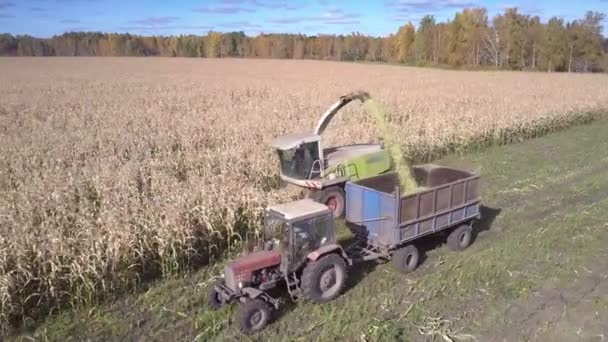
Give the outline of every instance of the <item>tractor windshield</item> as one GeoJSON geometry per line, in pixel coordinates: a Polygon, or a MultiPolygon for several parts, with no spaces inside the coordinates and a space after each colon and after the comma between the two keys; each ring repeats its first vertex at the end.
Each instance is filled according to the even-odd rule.
{"type": "Polygon", "coordinates": [[[264,238],[266,245],[265,249],[276,249],[280,251],[287,251],[289,243],[289,230],[287,222],[283,219],[279,217],[275,216],[271,214],[267,214],[265,223],[264,232],[264,238]]]}
{"type": "Polygon", "coordinates": [[[319,154],[318,141],[303,144],[296,148],[284,150],[278,150],[280,161],[282,174],[289,177],[297,179],[308,179],[313,178],[319,174],[320,170],[320,165],[314,161],[319,160],[319,154]]]}

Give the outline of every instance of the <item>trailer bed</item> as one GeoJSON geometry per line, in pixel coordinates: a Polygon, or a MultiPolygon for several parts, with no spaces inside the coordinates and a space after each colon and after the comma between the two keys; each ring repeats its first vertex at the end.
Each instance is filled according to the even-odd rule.
{"type": "Polygon", "coordinates": [[[346,183],[346,224],[356,234],[365,239],[367,244],[389,250],[395,248],[420,237],[469,222],[480,217],[480,186],[478,174],[463,170],[431,164],[424,164],[413,168],[414,175],[420,188],[414,193],[401,196],[399,189],[399,181],[396,173],[390,173],[346,183]]]}

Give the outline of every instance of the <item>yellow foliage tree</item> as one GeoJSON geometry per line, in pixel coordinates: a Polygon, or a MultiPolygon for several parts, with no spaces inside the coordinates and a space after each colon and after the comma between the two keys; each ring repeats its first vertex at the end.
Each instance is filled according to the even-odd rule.
{"type": "Polygon", "coordinates": [[[415,38],[415,28],[411,22],[407,22],[409,23],[399,28],[396,36],[395,43],[395,49],[397,53],[397,62],[403,63],[407,61],[411,47],[414,42],[415,38]]]}
{"type": "Polygon", "coordinates": [[[206,57],[210,58],[214,58],[221,57],[220,55],[220,51],[223,35],[222,37],[222,33],[218,32],[209,32],[207,36],[206,46],[206,57]]]}

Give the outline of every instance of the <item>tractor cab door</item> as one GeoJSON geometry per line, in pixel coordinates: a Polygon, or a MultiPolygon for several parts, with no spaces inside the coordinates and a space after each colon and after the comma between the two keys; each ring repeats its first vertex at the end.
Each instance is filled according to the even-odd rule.
{"type": "Polygon", "coordinates": [[[288,259],[289,263],[288,271],[292,272],[299,268],[305,261],[307,256],[314,248],[314,230],[313,221],[309,219],[295,222],[291,224],[291,235],[290,251],[288,259]]]}
{"type": "Polygon", "coordinates": [[[299,268],[306,260],[310,253],[327,244],[336,242],[333,215],[330,213],[321,216],[293,222],[291,225],[291,236],[290,251],[288,259],[289,263],[288,271],[292,272],[299,268]]]}

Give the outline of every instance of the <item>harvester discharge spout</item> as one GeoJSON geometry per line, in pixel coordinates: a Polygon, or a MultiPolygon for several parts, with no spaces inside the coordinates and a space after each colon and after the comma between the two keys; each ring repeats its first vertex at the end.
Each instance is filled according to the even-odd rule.
{"type": "Polygon", "coordinates": [[[368,92],[362,91],[356,91],[340,97],[338,101],[331,106],[321,117],[316,126],[314,132],[315,135],[321,135],[337,112],[343,107],[349,103],[354,100],[359,100],[362,104],[371,98],[368,92]]]}

